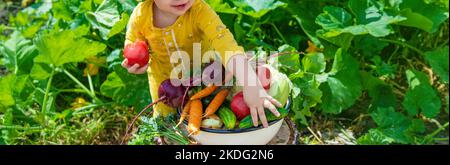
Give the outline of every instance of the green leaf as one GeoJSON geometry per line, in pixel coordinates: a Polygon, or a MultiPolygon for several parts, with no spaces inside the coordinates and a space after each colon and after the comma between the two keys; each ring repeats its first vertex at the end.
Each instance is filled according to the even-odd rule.
{"type": "Polygon", "coordinates": [[[115,71],[109,74],[106,81],[104,81],[100,88],[101,93],[106,96],[111,98],[115,101],[121,104],[128,106],[134,106],[139,109],[143,108],[151,102],[148,82],[147,75],[134,75],[130,74],[123,68],[119,64],[114,67],[115,71]]]}
{"type": "Polygon", "coordinates": [[[432,118],[438,115],[440,111],[441,105],[441,100],[436,91],[429,83],[427,76],[423,73],[419,71],[415,70],[407,70],[406,75],[408,80],[409,88],[406,93],[402,104],[405,109],[409,115],[414,116],[420,113],[427,117],[432,118]]]}
{"type": "Polygon", "coordinates": [[[61,19],[67,21],[71,21],[72,19],[72,14],[73,14],[69,8],[65,1],[55,1],[57,2],[53,2],[51,11],[53,12],[53,16],[57,19],[61,19]]]}
{"type": "Polygon", "coordinates": [[[444,47],[435,49],[436,50],[425,52],[425,58],[427,62],[431,65],[432,69],[440,78],[442,82],[448,83],[449,81],[449,47],[447,46],[444,47]]]}
{"type": "MultiPolygon", "coordinates": [[[[283,54],[285,55],[277,56],[278,57],[267,59],[269,60],[269,64],[273,66],[274,68],[281,69],[281,71],[288,75],[296,72],[300,69],[300,55],[298,54],[283,54]]],[[[282,53],[283,52],[297,52],[297,50],[293,47],[289,45],[282,45],[282,46],[278,48],[278,52],[282,53]]]]}
{"type": "Polygon", "coordinates": [[[374,77],[370,73],[366,72],[361,73],[363,88],[368,91],[368,94],[371,99],[371,104],[370,109],[373,110],[380,108],[390,108],[388,107],[396,108],[397,106],[397,99],[394,93],[393,92],[392,87],[387,84],[378,78],[374,77]]]}
{"type": "Polygon", "coordinates": [[[39,55],[35,59],[34,61],[37,62],[49,64],[52,64],[56,66],[61,66],[66,63],[77,62],[83,61],[85,58],[93,56],[103,51],[107,47],[104,44],[86,39],[77,37],[77,34],[70,30],[63,31],[41,35],[39,35],[34,42],[37,47],[39,51],[39,55]]]}
{"type": "Polygon", "coordinates": [[[316,80],[316,76],[312,74],[305,74],[301,71],[290,75],[290,79],[292,80],[293,84],[292,96],[293,100],[292,104],[292,108],[291,108],[294,113],[294,120],[299,121],[304,125],[308,125],[306,118],[306,116],[311,116],[310,108],[317,106],[316,105],[321,102],[322,92],[319,88],[320,84],[321,83],[316,80]]]}
{"type": "Polygon", "coordinates": [[[381,4],[378,2],[374,0],[351,0],[347,3],[351,11],[355,17],[357,25],[358,24],[367,24],[371,22],[379,20],[383,14],[379,9],[381,4]]]}
{"type": "Polygon", "coordinates": [[[10,74],[10,75],[4,77],[0,77],[0,87],[1,85],[0,92],[0,112],[5,112],[5,109],[10,106],[12,106],[16,103],[15,102],[13,95],[12,90],[14,87],[14,83],[15,75],[10,74]]]}
{"type": "Polygon", "coordinates": [[[349,33],[353,35],[360,35],[369,34],[375,37],[383,37],[393,33],[392,28],[388,25],[397,23],[405,20],[406,18],[399,16],[393,16],[389,15],[382,10],[382,6],[377,2],[364,0],[360,1],[353,0],[349,2],[349,6],[352,10],[352,11],[356,16],[356,25],[354,24],[352,19],[352,15],[348,13],[345,9],[337,7],[330,6],[324,7],[324,13],[320,14],[316,19],[316,23],[322,26],[323,29],[318,31],[320,35],[326,38],[335,37],[340,35],[343,33],[349,33]]]}
{"type": "Polygon", "coordinates": [[[239,12],[252,17],[255,18],[260,18],[269,12],[269,11],[274,10],[279,7],[283,7],[287,6],[287,4],[283,2],[276,0],[267,0],[263,1],[255,0],[232,0],[233,4],[239,8],[237,9],[239,12]]]}
{"type": "Polygon", "coordinates": [[[221,13],[233,14],[237,14],[240,12],[238,12],[234,9],[227,3],[222,0],[205,0],[205,2],[207,2],[216,12],[221,13]]]}
{"type": "Polygon", "coordinates": [[[22,31],[23,36],[27,38],[33,38],[36,34],[41,28],[44,23],[45,22],[36,22],[38,23],[34,23],[22,31]]]}
{"type": "Polygon", "coordinates": [[[360,36],[356,36],[354,40],[354,45],[353,43],[354,48],[358,49],[365,57],[372,57],[377,55],[381,55],[381,51],[390,44],[387,43],[387,42],[382,41],[377,38],[370,35],[364,35],[360,36]]]}
{"type": "Polygon", "coordinates": [[[327,113],[337,114],[348,108],[353,105],[356,100],[361,94],[362,87],[360,75],[359,70],[359,64],[353,57],[339,49],[336,53],[332,69],[328,74],[326,81],[326,83],[321,84],[320,88],[323,93],[321,108],[327,113]]]}
{"type": "Polygon", "coordinates": [[[387,145],[392,143],[395,141],[394,139],[387,136],[381,131],[377,129],[370,129],[368,133],[365,134],[357,139],[357,143],[361,145],[387,145]]]}
{"type": "Polygon", "coordinates": [[[432,26],[431,28],[427,27],[428,26],[429,22],[427,21],[423,22],[419,22],[416,20],[409,20],[412,22],[407,22],[406,25],[410,26],[415,25],[412,27],[417,27],[432,33],[437,31],[441,23],[448,19],[449,15],[448,14],[448,8],[446,9],[440,7],[433,3],[426,3],[422,0],[417,1],[407,0],[409,1],[404,1],[400,4],[400,8],[407,14],[411,14],[408,16],[415,16],[414,19],[424,20],[422,18],[426,18],[432,21],[432,26]],[[414,14],[412,13],[408,13],[408,9],[414,12],[414,14]],[[423,16],[418,16],[419,14],[423,16]],[[424,25],[428,25],[427,26],[422,26],[424,25]],[[423,25],[419,25],[419,24],[423,24],[423,25]]]}
{"type": "Polygon", "coordinates": [[[0,44],[0,53],[4,56],[3,61],[5,66],[6,65],[8,69],[13,71],[17,74],[28,74],[30,71],[33,64],[33,58],[37,56],[38,52],[36,48],[30,40],[24,38],[19,32],[15,31],[6,42],[0,44]]]}
{"type": "Polygon", "coordinates": [[[352,17],[350,13],[349,13],[344,9],[339,7],[331,6],[327,6],[323,8],[323,13],[317,16],[316,21],[315,21],[318,25],[322,26],[322,28],[327,30],[330,29],[334,29],[343,28],[352,25],[352,17]]]}
{"type": "Polygon", "coordinates": [[[337,48],[335,49],[334,50],[332,46],[327,45],[327,43],[325,43],[328,42],[345,50],[348,50],[351,44],[351,42],[353,39],[354,35],[353,35],[349,33],[343,33],[336,36],[325,36],[328,35],[323,33],[327,33],[326,32],[322,30],[318,30],[317,32],[317,36],[325,40],[326,42],[323,42],[322,42],[325,48],[324,53],[326,54],[327,52],[325,51],[331,50],[331,57],[337,50],[337,48]]]}
{"type": "Polygon", "coordinates": [[[323,8],[320,2],[321,1],[313,0],[300,0],[302,1],[294,0],[290,0],[289,2],[288,0],[288,5],[287,10],[292,14],[295,19],[300,25],[302,29],[315,45],[320,45],[320,42],[316,35],[316,31],[321,28],[320,27],[319,25],[315,23],[316,17],[322,12],[322,8],[323,8]],[[304,11],[308,11],[309,12],[304,12],[304,11]]]}
{"type": "Polygon", "coordinates": [[[398,24],[400,25],[413,27],[421,29],[425,31],[431,32],[433,28],[433,22],[429,19],[426,17],[418,13],[413,12],[410,8],[409,8],[402,10],[400,14],[404,17],[407,18],[406,20],[399,23],[398,24]]]}
{"type": "Polygon", "coordinates": [[[126,27],[128,23],[129,19],[130,18],[128,14],[124,13],[122,13],[121,19],[112,27],[107,37],[108,38],[109,38],[123,31],[126,27]]]}
{"type": "Polygon", "coordinates": [[[34,67],[31,69],[30,75],[33,79],[40,80],[44,80],[50,77],[52,69],[52,68],[45,64],[41,63],[36,63],[32,66],[34,67]]]}
{"type": "Polygon", "coordinates": [[[302,59],[303,70],[306,72],[309,72],[318,74],[324,72],[326,65],[325,59],[323,53],[315,52],[313,53],[309,53],[305,55],[302,59]]]}
{"type": "Polygon", "coordinates": [[[407,143],[409,142],[408,138],[406,134],[408,128],[410,127],[411,121],[406,117],[400,113],[395,111],[392,107],[388,108],[379,108],[373,112],[371,114],[372,118],[377,125],[378,125],[378,129],[385,135],[395,140],[395,142],[402,143],[407,143]]]}
{"type": "Polygon", "coordinates": [[[91,24],[93,28],[98,29],[100,33],[100,36],[105,40],[109,39],[108,35],[115,24],[120,21],[120,14],[118,10],[118,6],[116,1],[108,0],[106,0],[102,2],[102,3],[96,10],[95,12],[87,12],[85,15],[87,19],[91,24]]]}

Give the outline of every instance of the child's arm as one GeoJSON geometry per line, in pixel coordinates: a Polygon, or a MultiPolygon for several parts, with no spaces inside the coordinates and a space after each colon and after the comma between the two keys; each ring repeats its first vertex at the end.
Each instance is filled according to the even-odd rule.
{"type": "MultiPolygon", "coordinates": [[[[124,45],[127,46],[125,45],[131,44],[138,40],[146,41],[145,40],[145,39],[141,31],[140,32],[141,23],[140,25],[141,20],[140,20],[142,16],[140,16],[142,12],[142,4],[144,3],[140,3],[133,11],[133,12],[130,17],[127,27],[126,38],[124,45]]],[[[128,60],[124,59],[121,66],[127,69],[129,73],[138,74],[142,74],[146,72],[148,65],[140,66],[138,65],[140,64],[135,64],[132,66],[128,66],[128,60]]]]}
{"type": "Polygon", "coordinates": [[[234,74],[239,84],[243,86],[244,99],[247,105],[250,109],[251,114],[254,126],[258,126],[258,115],[264,127],[268,127],[268,123],[265,115],[264,108],[269,109],[274,115],[279,116],[280,114],[274,105],[281,107],[280,103],[267,94],[257,77],[256,73],[250,65],[244,53],[243,48],[238,45],[230,31],[224,25],[217,14],[207,5],[204,4],[199,6],[197,20],[200,30],[206,39],[207,39],[211,42],[214,49],[219,52],[223,63],[227,68],[227,69],[233,73],[244,72],[244,74],[234,74]],[[225,51],[233,51],[234,53],[227,55],[225,51]],[[240,64],[233,66],[233,63],[240,64]]]}

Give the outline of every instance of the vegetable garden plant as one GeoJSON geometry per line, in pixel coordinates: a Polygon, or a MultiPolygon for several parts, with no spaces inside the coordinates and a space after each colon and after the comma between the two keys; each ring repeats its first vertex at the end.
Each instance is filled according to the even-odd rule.
{"type": "MultiPolygon", "coordinates": [[[[301,144],[448,144],[449,99],[448,92],[449,56],[448,52],[449,32],[448,26],[449,8],[447,0],[288,0],[204,0],[217,11],[238,42],[247,50],[256,50],[256,58],[271,57],[271,51],[297,52],[278,56],[277,72],[283,73],[287,77],[270,77],[274,79],[286,79],[290,80],[292,104],[288,117],[295,123],[300,135],[297,140],[301,144]]],[[[152,101],[149,94],[147,76],[130,74],[120,66],[122,60],[126,25],[133,8],[139,3],[134,0],[24,0],[20,1],[0,0],[0,144],[119,144],[129,124],[135,115],[152,101]]],[[[154,144],[154,137],[163,136],[178,144],[190,144],[189,138],[176,127],[178,116],[170,116],[165,118],[143,115],[132,129],[133,135],[128,144],[154,144]]],[[[275,84],[281,91],[286,85],[275,84]]],[[[217,115],[229,113],[218,109],[217,115]]]]}

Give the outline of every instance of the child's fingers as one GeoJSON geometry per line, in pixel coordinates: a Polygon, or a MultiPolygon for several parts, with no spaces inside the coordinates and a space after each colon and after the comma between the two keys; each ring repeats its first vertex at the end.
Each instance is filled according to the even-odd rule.
{"type": "Polygon", "coordinates": [[[128,60],[126,59],[124,59],[121,65],[123,66],[121,67],[128,68],[128,60]]]}
{"type": "Polygon", "coordinates": [[[270,101],[266,100],[264,102],[264,107],[265,107],[271,111],[277,118],[278,116],[279,118],[280,114],[277,110],[276,108],[270,101]]]}
{"type": "Polygon", "coordinates": [[[134,65],[130,67],[127,69],[129,73],[136,73],[137,68],[139,68],[139,64],[134,64],[134,65]]]}
{"type": "Polygon", "coordinates": [[[251,107],[250,110],[253,123],[253,124],[255,127],[258,126],[258,116],[257,109],[255,107],[251,107]]]}
{"type": "Polygon", "coordinates": [[[273,104],[276,106],[281,108],[282,106],[282,104],[271,96],[267,96],[266,98],[273,104]]]}
{"type": "Polygon", "coordinates": [[[259,105],[257,109],[258,109],[258,114],[262,124],[264,128],[267,128],[268,127],[268,123],[267,121],[265,112],[263,106],[259,105]]]}
{"type": "Polygon", "coordinates": [[[137,69],[136,72],[138,74],[142,74],[146,72],[148,65],[148,64],[145,65],[137,69]]]}

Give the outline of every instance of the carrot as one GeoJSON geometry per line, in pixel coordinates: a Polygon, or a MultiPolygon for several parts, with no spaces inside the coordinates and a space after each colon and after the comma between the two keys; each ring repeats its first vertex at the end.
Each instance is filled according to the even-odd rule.
{"type": "Polygon", "coordinates": [[[216,87],[213,83],[212,85],[210,85],[193,95],[190,99],[191,100],[201,99],[202,98],[208,96],[214,92],[217,88],[217,85],[216,87]]]}
{"type": "Polygon", "coordinates": [[[197,134],[200,129],[202,117],[203,110],[202,107],[202,103],[199,98],[191,102],[189,114],[188,126],[188,130],[190,134],[197,134]]]}
{"type": "Polygon", "coordinates": [[[223,103],[227,96],[228,96],[229,92],[229,90],[227,89],[222,89],[214,98],[205,110],[205,114],[204,117],[210,116],[211,115],[215,113],[223,103]]]}
{"type": "Polygon", "coordinates": [[[191,101],[188,101],[182,111],[179,121],[176,126],[176,127],[182,123],[185,119],[189,113],[191,105],[191,101]]]}

